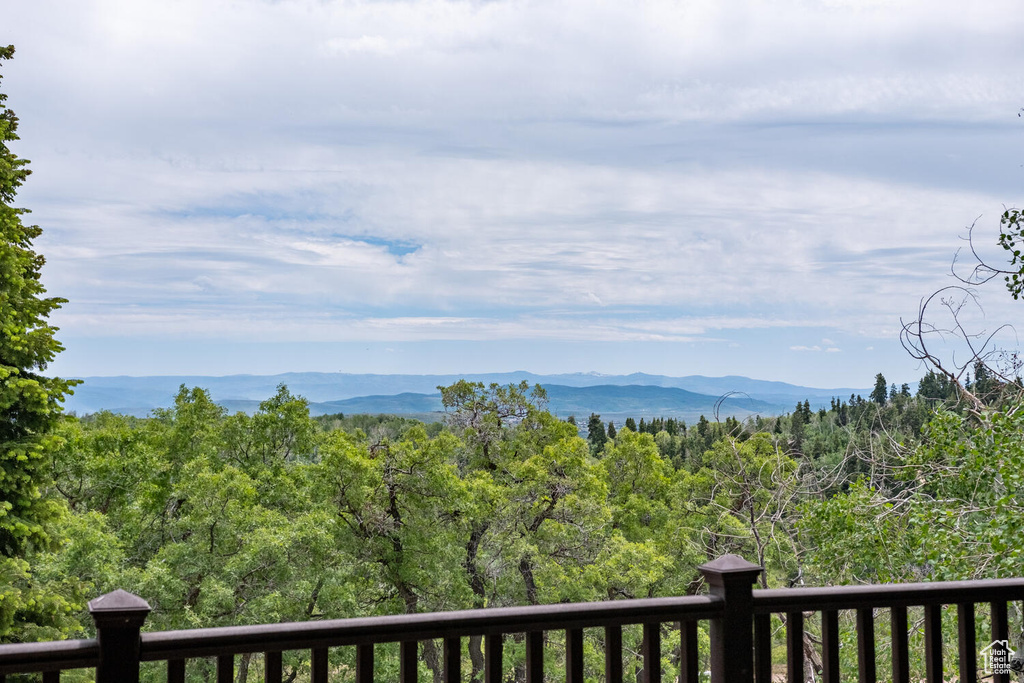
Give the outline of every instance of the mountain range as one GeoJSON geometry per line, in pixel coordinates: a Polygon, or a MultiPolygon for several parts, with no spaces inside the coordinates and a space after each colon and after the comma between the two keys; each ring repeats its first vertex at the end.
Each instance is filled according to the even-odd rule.
{"type": "Polygon", "coordinates": [[[438,388],[463,379],[475,382],[507,384],[525,381],[543,386],[548,394],[548,409],[562,417],[573,415],[585,419],[592,412],[620,421],[627,417],[675,417],[694,422],[701,415],[708,417],[775,415],[791,411],[797,402],[807,400],[813,408],[828,406],[833,397],[847,399],[853,394],[867,395],[871,389],[855,388],[820,389],[738,376],[712,377],[697,375],[678,377],[637,373],[622,375],[583,373],[543,375],[520,371],[515,372],[455,375],[425,375],[322,373],[286,373],[277,375],[86,377],[65,404],[66,410],[84,414],[105,410],[143,416],[155,409],[170,407],[180,385],[209,389],[212,398],[230,411],[255,412],[260,402],[272,396],[280,384],[287,385],[292,393],[307,398],[313,415],[340,413],[392,413],[437,419],[443,410],[438,388]]]}

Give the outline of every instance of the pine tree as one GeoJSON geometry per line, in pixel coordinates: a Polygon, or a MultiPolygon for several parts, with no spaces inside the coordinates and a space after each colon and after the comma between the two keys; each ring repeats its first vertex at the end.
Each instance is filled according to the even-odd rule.
{"type": "Polygon", "coordinates": [[[587,438],[591,445],[592,451],[596,453],[601,451],[608,439],[608,435],[599,414],[592,413],[588,421],[588,434],[587,438]]]}
{"type": "Polygon", "coordinates": [[[876,376],[874,389],[870,395],[869,399],[879,405],[883,405],[886,403],[888,396],[888,387],[886,379],[882,373],[878,373],[876,376]]]}
{"type": "MultiPolygon", "coordinates": [[[[0,91],[0,577],[0,640],[24,640],[57,635],[39,627],[53,626],[63,608],[57,595],[45,594],[32,581],[31,559],[34,552],[51,547],[54,542],[50,527],[61,511],[56,502],[42,495],[50,472],[48,457],[53,443],[50,433],[60,418],[61,405],[73,382],[41,375],[62,347],[53,337],[56,329],[46,322],[48,315],[66,300],[46,296],[39,275],[45,259],[31,249],[31,242],[42,233],[39,227],[23,225],[22,218],[29,211],[12,207],[16,192],[30,173],[27,160],[18,158],[6,144],[17,139],[17,117],[5,105],[7,97],[0,91]]],[[[0,47],[0,64],[14,55],[14,46],[0,47]]]]}
{"type": "Polygon", "coordinates": [[[804,410],[804,403],[798,402],[790,418],[790,432],[794,449],[800,450],[804,435],[804,430],[809,419],[804,410]]]}

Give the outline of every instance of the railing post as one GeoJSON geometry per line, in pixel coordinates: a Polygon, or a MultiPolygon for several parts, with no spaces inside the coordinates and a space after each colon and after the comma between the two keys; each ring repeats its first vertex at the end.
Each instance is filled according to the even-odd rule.
{"type": "Polygon", "coordinates": [[[753,683],[753,611],[752,586],[764,568],[751,563],[736,555],[726,554],[711,562],[698,567],[710,586],[710,594],[723,597],[725,604],[722,618],[712,620],[710,627],[711,683],[753,683]]]}
{"type": "Polygon", "coordinates": [[[96,673],[96,683],[138,683],[140,672],[140,630],[151,609],[148,603],[140,597],[119,589],[90,601],[88,607],[97,629],[97,638],[100,652],[96,673]]]}

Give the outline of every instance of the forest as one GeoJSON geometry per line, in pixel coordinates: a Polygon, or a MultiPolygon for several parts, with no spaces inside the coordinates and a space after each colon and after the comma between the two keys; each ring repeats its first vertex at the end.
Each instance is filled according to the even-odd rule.
{"type": "MultiPolygon", "coordinates": [[[[40,496],[51,509],[51,549],[32,553],[31,579],[37,598],[5,617],[3,637],[12,640],[86,636],[91,628],[84,601],[120,587],[144,597],[154,609],[146,627],[156,630],[501,606],[694,594],[704,590],[696,566],[730,552],[765,566],[762,587],[1018,576],[1018,539],[1024,522],[1016,483],[1024,470],[1020,417],[1012,410],[978,416],[966,410],[953,382],[928,372],[915,396],[878,378],[870,397],[851,396],[815,413],[802,402],[788,415],[740,421],[628,420],[618,429],[591,415],[587,431],[546,411],[541,387],[457,383],[441,389],[446,411],[445,423],[428,424],[389,416],[309,416],[305,400],[282,387],[253,414],[228,414],[202,389],[182,386],[172,408],[141,419],[109,413],[61,418],[53,431],[48,483],[40,496]]],[[[484,665],[480,638],[466,642],[471,680],[478,680],[484,665]]],[[[429,641],[423,651],[424,677],[440,677],[439,650],[429,641]]],[[[1008,389],[987,378],[979,363],[979,378],[966,386],[985,397],[1008,389]]],[[[258,661],[242,660],[237,681],[257,680],[258,661]]],[[[308,665],[297,652],[287,664],[293,680],[300,680],[308,665]]],[[[190,675],[206,681],[213,666],[197,660],[190,675]]],[[[523,654],[512,646],[507,655],[511,677],[523,654]]],[[[595,678],[603,668],[595,641],[592,654],[595,678]]],[[[347,670],[344,650],[334,653],[339,670],[347,670]]]]}

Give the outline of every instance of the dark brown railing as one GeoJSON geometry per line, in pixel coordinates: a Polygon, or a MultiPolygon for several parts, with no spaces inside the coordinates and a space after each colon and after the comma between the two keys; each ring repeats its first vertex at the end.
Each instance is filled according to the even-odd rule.
{"type": "MultiPolygon", "coordinates": [[[[710,594],[701,596],[507,608],[161,632],[139,633],[150,608],[143,599],[120,590],[90,602],[97,639],[0,646],[0,683],[8,673],[42,672],[43,683],[58,683],[61,671],[95,667],[97,683],[130,683],[139,681],[140,662],[167,661],[167,683],[184,683],[186,659],[215,658],[217,683],[233,682],[235,656],[262,652],[265,683],[282,681],[282,653],[293,649],[311,652],[311,683],[327,683],[329,675],[328,649],[340,646],[356,647],[356,683],[374,682],[374,645],[399,642],[401,683],[417,682],[420,641],[442,640],[443,680],[448,683],[462,680],[461,653],[462,637],[483,637],[484,682],[503,682],[503,635],[524,633],[527,683],[544,681],[544,632],[565,632],[565,676],[567,683],[583,682],[583,628],[604,628],[605,682],[620,683],[623,679],[622,626],[642,625],[642,679],[648,683],[660,683],[662,675],[662,623],[679,623],[680,641],[678,655],[680,683],[697,683],[702,679],[697,650],[698,621],[710,621],[710,674],[712,683],[769,683],[772,679],[772,613],[785,618],[788,682],[804,682],[805,623],[808,613],[820,613],[822,681],[839,683],[839,611],[852,610],[856,616],[858,682],[877,681],[875,642],[875,608],[890,610],[892,675],[882,679],[909,683],[908,607],[922,605],[927,682],[943,681],[941,605],[957,605],[960,681],[979,680],[975,629],[975,603],[990,604],[992,641],[1008,639],[1007,601],[1024,599],[1024,579],[752,591],[761,568],[731,554],[700,567],[710,587],[710,594]]],[[[985,679],[1009,683],[1009,674],[998,673],[985,679]]]]}

